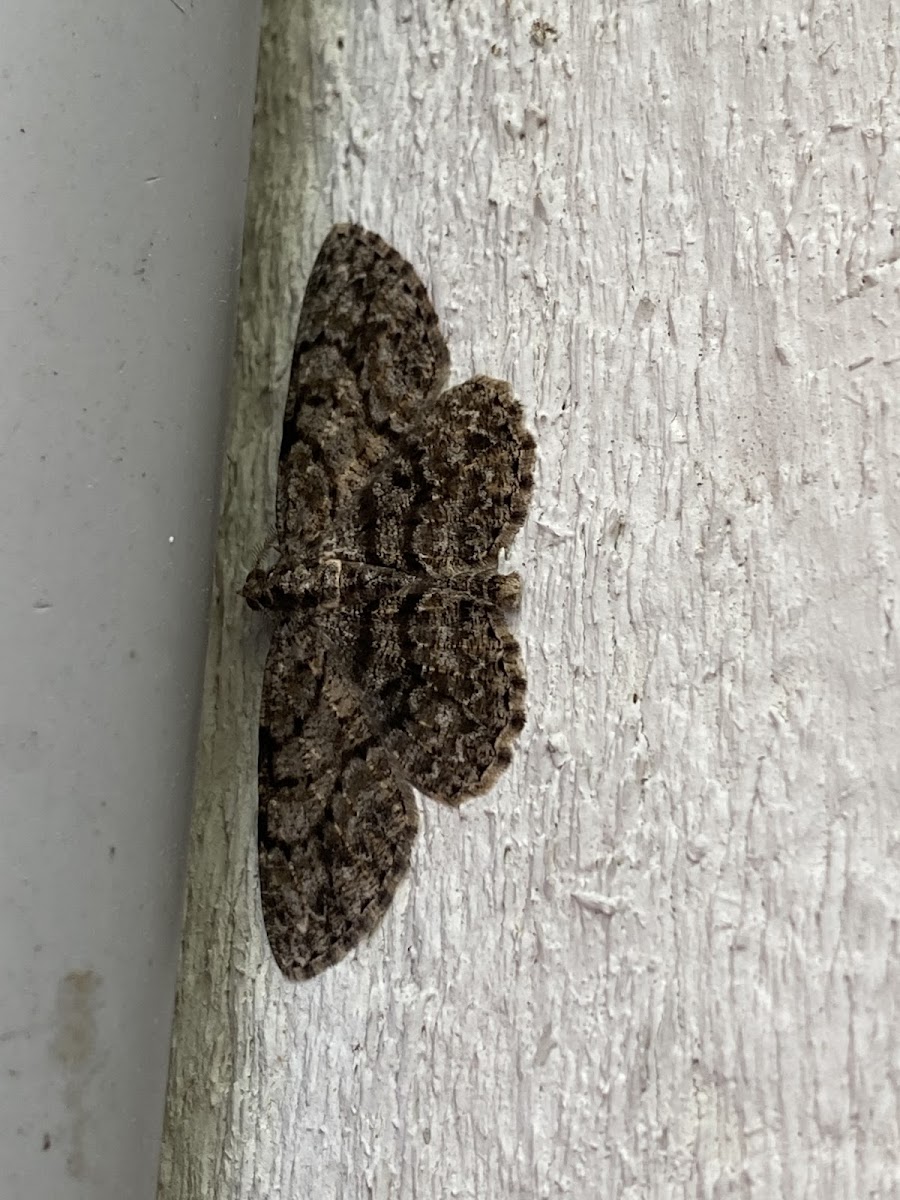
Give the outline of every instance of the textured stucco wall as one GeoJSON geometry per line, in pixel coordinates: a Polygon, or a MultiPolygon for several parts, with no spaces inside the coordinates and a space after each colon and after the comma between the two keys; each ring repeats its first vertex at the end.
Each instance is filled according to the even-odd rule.
{"type": "Polygon", "coordinates": [[[895,616],[900,570],[900,418],[897,414],[900,152],[896,14],[879,0],[833,6],[665,5],[384,4],[288,5],[271,1],[264,37],[237,379],[214,628],[162,1194],[167,1197],[710,1197],[890,1197],[900,1188],[898,1109],[898,657],[895,616]],[[332,220],[351,217],[384,234],[430,283],[458,380],[477,370],[511,379],[540,442],[536,499],[512,560],[526,580],[519,630],[530,678],[530,718],[513,767],[489,796],[452,813],[427,802],[412,876],[377,935],[337,968],[303,987],[283,983],[265,949],[254,886],[255,714],[265,644],[233,594],[271,515],[280,406],[297,306],[315,249],[332,220]]]}

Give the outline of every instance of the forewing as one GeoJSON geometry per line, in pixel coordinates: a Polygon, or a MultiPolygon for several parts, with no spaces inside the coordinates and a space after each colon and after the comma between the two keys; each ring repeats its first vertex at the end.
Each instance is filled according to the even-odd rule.
{"type": "Polygon", "coordinates": [[[286,407],[281,456],[281,486],[278,505],[278,534],[282,545],[292,541],[315,542],[349,494],[360,488],[400,434],[444,384],[449,360],[436,315],[424,287],[410,264],[380,237],[355,225],[335,225],[322,245],[307,286],[298,326],[286,407]]]}
{"type": "Polygon", "coordinates": [[[443,577],[496,569],[499,551],[509,545],[524,520],[533,485],[535,443],[524,424],[522,410],[507,383],[478,376],[442,394],[423,411],[407,435],[387,455],[372,476],[336,513],[334,539],[338,552],[359,561],[416,574],[443,577]]]}
{"type": "Polygon", "coordinates": [[[389,590],[373,595],[365,605],[347,607],[325,627],[329,638],[343,653],[347,674],[359,690],[365,714],[399,772],[417,788],[432,797],[454,805],[489,788],[510,762],[512,746],[524,724],[526,683],[519,648],[496,606],[471,596],[425,585],[420,589],[389,590]]]}
{"type": "Polygon", "coordinates": [[[360,705],[358,692],[326,652],[308,654],[305,615],[286,621],[276,630],[267,661],[262,700],[259,763],[259,865],[263,914],[271,950],[283,974],[297,980],[312,977],[337,961],[379,924],[408,866],[418,819],[410,787],[398,779],[387,751],[373,738],[371,725],[360,705]]]}

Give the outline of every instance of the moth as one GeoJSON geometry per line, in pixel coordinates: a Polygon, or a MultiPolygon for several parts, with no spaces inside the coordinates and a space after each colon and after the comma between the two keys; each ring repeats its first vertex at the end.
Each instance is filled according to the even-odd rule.
{"type": "Polygon", "coordinates": [[[510,762],[512,746],[524,725],[526,683],[520,653],[505,619],[519,598],[519,576],[498,573],[499,557],[524,521],[532,489],[535,444],[508,384],[481,375],[445,391],[450,358],[427,292],[412,267],[380,237],[355,225],[335,225],[320,249],[305,292],[293,355],[279,460],[274,564],[253,568],[242,591],[251,608],[269,613],[274,629],[264,674],[259,731],[259,871],[263,915],[271,950],[284,975],[306,980],[335,963],[379,924],[409,866],[418,820],[413,788],[451,807],[488,789],[510,762]]]}

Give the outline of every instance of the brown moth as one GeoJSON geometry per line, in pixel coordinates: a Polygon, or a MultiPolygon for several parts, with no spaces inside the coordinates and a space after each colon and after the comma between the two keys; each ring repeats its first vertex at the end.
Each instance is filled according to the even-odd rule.
{"type": "Polygon", "coordinates": [[[270,612],[275,627],[264,676],[259,737],[259,859],[262,908],[271,949],[285,976],[307,979],[336,962],[379,924],[408,866],[418,818],[412,788],[453,806],[488,789],[510,761],[512,746],[525,721],[525,676],[517,644],[504,616],[518,601],[519,577],[498,574],[499,552],[509,546],[527,514],[536,448],[508,384],[481,376],[444,391],[449,358],[431,302],[413,267],[379,237],[357,226],[336,225],[319,251],[305,294],[295,345],[280,455],[274,566],[253,569],[243,590],[250,607],[270,612]]]}

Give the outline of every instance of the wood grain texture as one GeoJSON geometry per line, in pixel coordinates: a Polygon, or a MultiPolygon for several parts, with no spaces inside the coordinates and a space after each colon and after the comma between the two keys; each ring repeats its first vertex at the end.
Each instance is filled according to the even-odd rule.
{"type": "Polygon", "coordinates": [[[894,10],[874,0],[826,8],[577,4],[552,12],[515,3],[393,6],[292,4],[270,2],[264,27],[232,433],[229,444],[183,960],[161,1182],[165,1198],[337,1197],[826,1198],[892,1197],[899,1190],[897,936],[900,902],[897,600],[900,575],[900,322],[900,120],[894,10]],[[509,564],[528,578],[517,633],[529,671],[530,715],[515,762],[491,795],[458,811],[423,811],[412,877],[371,942],[302,990],[283,981],[266,958],[255,879],[255,703],[266,645],[250,645],[237,591],[272,510],[280,414],[300,293],[323,233],[343,218],[377,229],[421,271],[453,352],[453,383],[480,369],[510,381],[542,448],[532,509],[509,564]],[[557,32],[534,38],[537,19],[557,32]]]}

